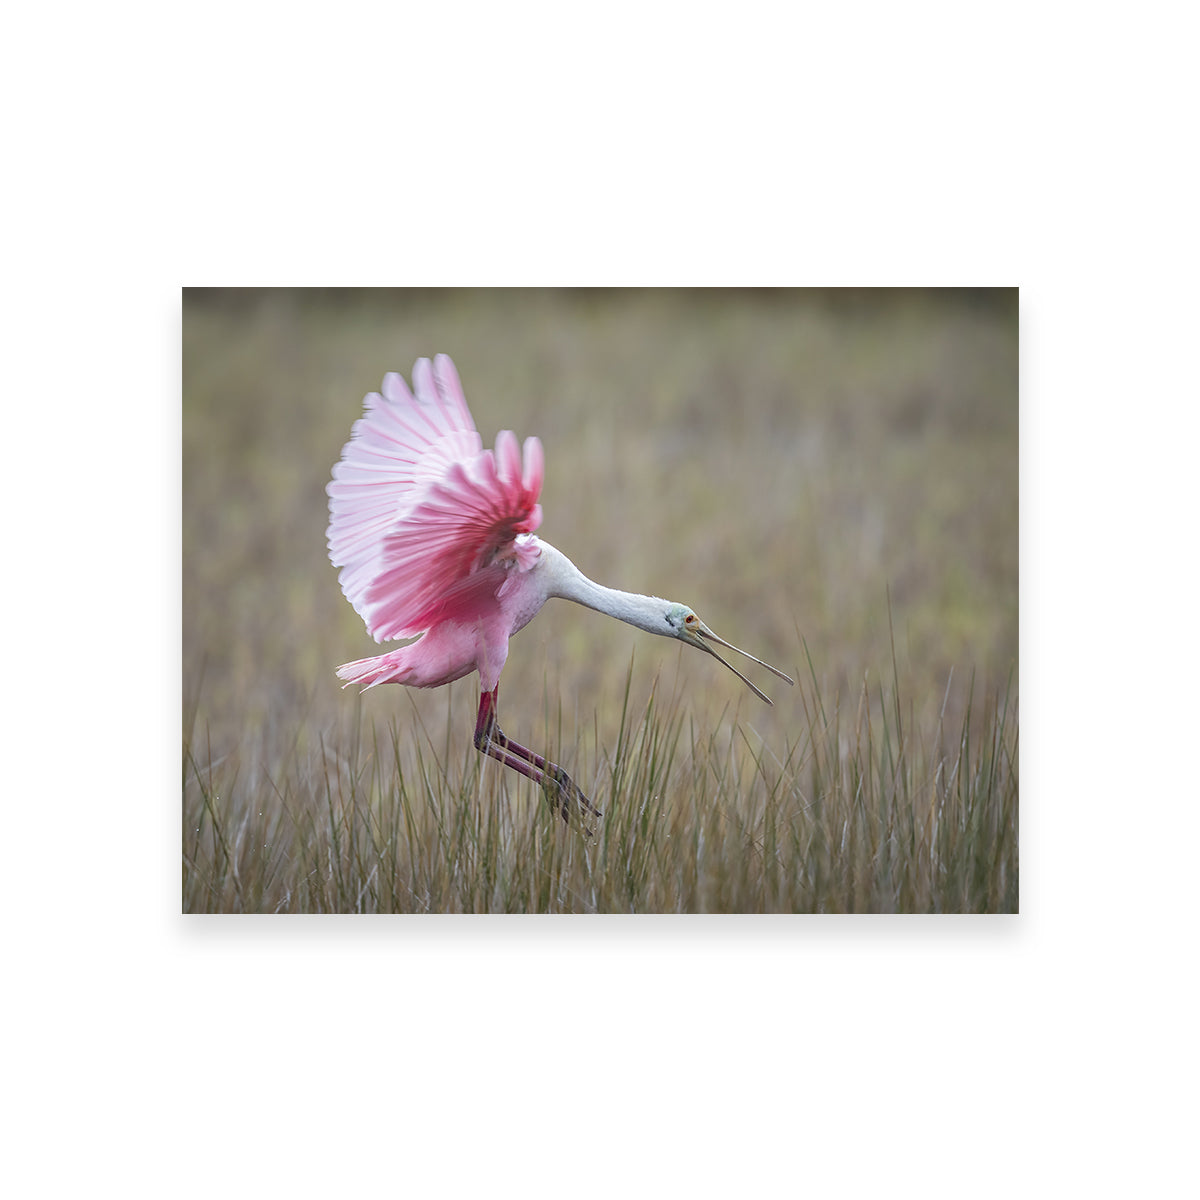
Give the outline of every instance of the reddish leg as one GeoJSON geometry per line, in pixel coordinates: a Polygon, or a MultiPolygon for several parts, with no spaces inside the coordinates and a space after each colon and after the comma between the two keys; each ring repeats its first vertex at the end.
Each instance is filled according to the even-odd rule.
{"type": "MultiPolygon", "coordinates": [[[[569,823],[571,812],[577,808],[596,817],[604,815],[590,801],[563,769],[504,735],[497,722],[498,685],[492,692],[481,693],[473,744],[477,749],[537,783],[541,786],[552,809],[569,823]]],[[[585,833],[592,837],[593,830],[584,825],[585,833]]]]}

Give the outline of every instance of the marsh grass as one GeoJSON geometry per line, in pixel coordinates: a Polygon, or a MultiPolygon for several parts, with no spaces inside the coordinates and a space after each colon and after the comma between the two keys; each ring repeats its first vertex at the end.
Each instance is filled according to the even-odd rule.
{"type": "MultiPolygon", "coordinates": [[[[538,788],[475,752],[468,739],[435,738],[399,717],[373,721],[360,700],[342,730],[327,729],[306,749],[294,738],[274,760],[261,744],[214,762],[194,730],[184,748],[183,909],[196,912],[477,913],[1015,912],[1019,906],[1017,721],[1010,690],[978,700],[968,680],[961,725],[916,727],[895,675],[886,686],[863,683],[856,694],[825,695],[811,671],[799,684],[803,723],[778,754],[757,737],[750,722],[729,718],[712,730],[698,730],[678,693],[660,700],[658,689],[634,712],[628,682],[615,745],[554,744],[553,751],[605,811],[593,838],[553,817],[538,788]]],[[[561,729],[561,714],[547,708],[546,727],[561,729]]]]}

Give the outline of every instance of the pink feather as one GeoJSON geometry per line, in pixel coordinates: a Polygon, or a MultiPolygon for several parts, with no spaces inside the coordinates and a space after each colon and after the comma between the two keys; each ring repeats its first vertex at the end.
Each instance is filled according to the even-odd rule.
{"type": "Polygon", "coordinates": [[[537,438],[526,439],[523,466],[517,438],[509,430],[498,434],[495,451],[483,450],[452,361],[441,354],[433,362],[420,358],[412,371],[415,396],[396,373],[385,375],[381,393],[366,396],[364,416],[356,423],[328,487],[331,519],[327,532],[331,561],[339,568],[342,589],[377,642],[421,633],[452,609],[463,610],[465,592],[499,588],[503,576],[466,587],[472,576],[494,562],[520,556],[514,542],[518,535],[533,532],[541,522],[540,492],[544,475],[543,451],[537,438]]]}

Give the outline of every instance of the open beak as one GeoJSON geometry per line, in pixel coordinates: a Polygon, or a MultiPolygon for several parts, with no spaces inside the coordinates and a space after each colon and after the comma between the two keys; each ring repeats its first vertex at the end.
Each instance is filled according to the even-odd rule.
{"type": "Polygon", "coordinates": [[[767,703],[773,704],[769,697],[714,649],[711,643],[715,643],[744,656],[765,668],[790,685],[794,685],[794,680],[778,669],[724,640],[711,631],[704,623],[697,618],[696,625],[689,630],[691,635],[688,639],[690,643],[710,654],[732,671],[761,699],[767,703]]]}

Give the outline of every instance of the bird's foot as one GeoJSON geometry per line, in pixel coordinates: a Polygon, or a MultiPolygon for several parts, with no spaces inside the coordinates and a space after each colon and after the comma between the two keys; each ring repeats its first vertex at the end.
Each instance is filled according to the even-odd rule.
{"type": "Polygon", "coordinates": [[[552,811],[561,817],[564,823],[570,824],[572,816],[577,817],[586,836],[595,837],[594,827],[588,822],[590,818],[600,819],[603,815],[602,811],[595,807],[564,769],[548,762],[543,773],[542,788],[552,811]]]}

